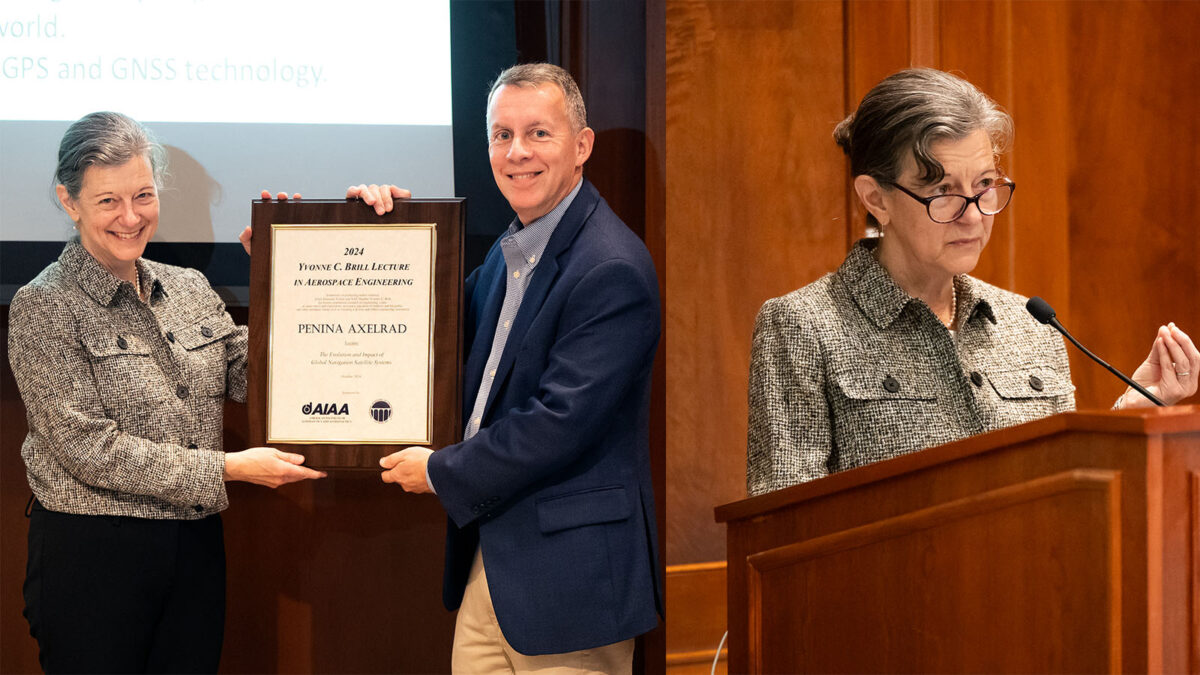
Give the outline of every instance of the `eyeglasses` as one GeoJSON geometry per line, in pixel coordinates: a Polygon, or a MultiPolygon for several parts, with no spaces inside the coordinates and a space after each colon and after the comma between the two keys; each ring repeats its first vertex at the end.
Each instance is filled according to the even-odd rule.
{"type": "Polygon", "coordinates": [[[897,183],[890,181],[882,181],[897,188],[917,201],[925,205],[930,219],[938,223],[951,223],[961,217],[973,202],[983,215],[995,215],[1002,211],[1009,203],[1016,186],[1014,182],[1005,179],[977,194],[973,197],[950,194],[921,197],[897,183]]]}

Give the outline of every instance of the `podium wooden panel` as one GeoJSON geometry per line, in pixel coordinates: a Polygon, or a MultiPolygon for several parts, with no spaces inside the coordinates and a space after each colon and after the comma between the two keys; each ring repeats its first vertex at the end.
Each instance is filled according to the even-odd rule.
{"type": "Polygon", "coordinates": [[[716,508],[717,520],[728,524],[729,671],[757,673],[848,672],[1200,672],[1200,405],[1142,411],[1068,413],[942,446],[716,508]]]}

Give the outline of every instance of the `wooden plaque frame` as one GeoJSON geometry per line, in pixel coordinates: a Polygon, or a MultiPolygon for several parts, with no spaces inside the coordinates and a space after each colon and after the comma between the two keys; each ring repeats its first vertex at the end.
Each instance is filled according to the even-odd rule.
{"type": "MultiPolygon", "coordinates": [[[[267,393],[269,375],[272,243],[271,230],[273,224],[329,224],[334,225],[436,223],[436,255],[434,285],[433,391],[432,448],[436,449],[460,441],[462,432],[461,412],[463,335],[462,330],[463,252],[465,212],[464,199],[421,199],[397,200],[392,212],[378,217],[373,208],[358,200],[305,200],[291,201],[255,200],[252,205],[253,255],[251,261],[247,387],[248,442],[252,446],[267,445],[267,393]]],[[[379,470],[379,458],[408,446],[387,444],[271,443],[271,447],[304,455],[308,466],[329,470],[379,470]]]]}

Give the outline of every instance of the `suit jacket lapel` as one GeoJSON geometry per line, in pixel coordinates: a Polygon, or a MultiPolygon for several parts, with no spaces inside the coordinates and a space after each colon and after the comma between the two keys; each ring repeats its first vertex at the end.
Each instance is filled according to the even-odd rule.
{"type": "MultiPolygon", "coordinates": [[[[522,299],[521,304],[505,346],[483,413],[485,419],[511,369],[533,319],[539,311],[558,275],[559,269],[558,258],[566,251],[596,207],[599,199],[598,193],[588,180],[583,179],[583,185],[551,236],[522,299]]],[[[492,320],[493,330],[499,310],[492,320]]]]}
{"type": "Polygon", "coordinates": [[[499,255],[499,247],[495,247],[494,252],[498,257],[498,268],[493,260],[486,260],[479,281],[487,290],[486,299],[481,310],[477,310],[474,318],[476,327],[464,373],[463,420],[470,419],[482,379],[483,372],[491,350],[492,343],[506,292],[503,255],[499,255]]]}

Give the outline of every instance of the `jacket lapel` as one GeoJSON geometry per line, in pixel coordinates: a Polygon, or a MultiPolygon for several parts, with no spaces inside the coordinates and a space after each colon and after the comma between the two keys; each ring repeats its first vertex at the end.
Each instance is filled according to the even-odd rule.
{"type": "Polygon", "coordinates": [[[482,309],[472,308],[474,315],[475,330],[464,372],[463,420],[469,419],[482,381],[482,376],[490,351],[506,291],[504,274],[505,270],[504,261],[497,245],[485,261],[478,283],[482,286],[481,291],[486,294],[482,309]]]}
{"type": "MultiPolygon", "coordinates": [[[[511,331],[507,339],[483,413],[485,421],[501,387],[511,369],[534,317],[538,314],[559,273],[558,259],[570,246],[586,221],[596,208],[599,198],[598,193],[589,181],[585,178],[578,194],[556,227],[536,268],[523,297],[511,331]]],[[[492,319],[490,335],[494,335],[499,308],[492,319]]]]}

